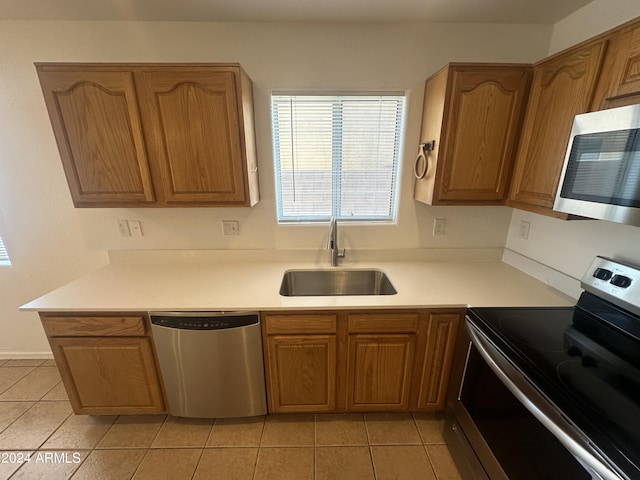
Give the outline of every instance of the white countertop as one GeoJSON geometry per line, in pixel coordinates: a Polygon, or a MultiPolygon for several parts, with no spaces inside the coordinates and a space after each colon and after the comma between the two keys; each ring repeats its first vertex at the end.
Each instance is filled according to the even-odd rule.
{"type": "Polygon", "coordinates": [[[331,269],[326,262],[293,260],[218,262],[210,259],[200,262],[189,256],[186,262],[176,261],[131,262],[113,263],[76,280],[22,306],[22,310],[83,312],[102,311],[286,310],[368,308],[462,307],[471,306],[567,306],[575,304],[575,300],[546,284],[500,261],[424,261],[363,261],[348,263],[338,269],[379,269],[385,272],[398,292],[396,295],[369,296],[284,297],[278,293],[283,273],[290,269],[331,269]]]}

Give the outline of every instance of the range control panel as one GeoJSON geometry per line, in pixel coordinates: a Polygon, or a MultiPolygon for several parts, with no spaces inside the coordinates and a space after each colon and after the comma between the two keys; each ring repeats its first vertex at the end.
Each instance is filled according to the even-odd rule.
{"type": "Polygon", "coordinates": [[[607,299],[613,303],[636,313],[640,312],[640,266],[633,265],[629,263],[622,262],[598,256],[594,260],[582,279],[581,285],[585,290],[607,299]]]}

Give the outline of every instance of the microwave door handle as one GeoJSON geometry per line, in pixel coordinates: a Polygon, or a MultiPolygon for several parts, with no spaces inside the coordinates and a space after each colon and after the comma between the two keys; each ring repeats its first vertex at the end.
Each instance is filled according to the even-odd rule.
{"type": "Polygon", "coordinates": [[[560,415],[555,407],[551,407],[552,403],[527,380],[497,349],[474,325],[467,321],[466,328],[474,345],[492,370],[512,393],[567,449],[583,466],[594,472],[604,480],[619,480],[628,478],[615,473],[596,452],[588,450],[583,445],[589,445],[589,440],[585,438],[580,438],[560,415]],[[565,428],[560,425],[567,424],[565,428]]]}

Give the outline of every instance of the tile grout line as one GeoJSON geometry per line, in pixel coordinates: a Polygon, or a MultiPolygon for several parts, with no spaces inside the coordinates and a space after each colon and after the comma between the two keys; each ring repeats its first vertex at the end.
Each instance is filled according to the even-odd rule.
{"type": "Polygon", "coordinates": [[[134,478],[138,472],[145,459],[151,450],[150,448],[147,448],[145,453],[141,458],[132,474],[131,473],[130,480],[134,478]]]}
{"type": "Polygon", "coordinates": [[[376,465],[374,460],[373,451],[372,445],[368,445],[369,454],[373,472],[374,480],[378,480],[378,475],[376,465]]]}
{"type": "MultiPolygon", "coordinates": [[[[73,478],[77,472],[85,462],[91,454],[93,451],[93,449],[89,450],[87,450],[88,452],[87,454],[82,460],[79,464],[77,464],[75,468],[70,474],[67,478],[69,480],[73,478]]],[[[79,449],[80,451],[85,449],[79,449]]]]}
{"type": "Polygon", "coordinates": [[[61,384],[62,384],[62,381],[61,381],[57,383],[44,393],[42,396],[38,401],[48,401],[43,398],[47,396],[47,395],[61,384]]]}
{"type": "MultiPolygon", "coordinates": [[[[4,428],[0,431],[0,436],[5,431],[19,419],[35,406],[38,402],[36,401],[25,401],[21,403],[31,403],[31,404],[28,408],[12,421],[4,428]]],[[[15,403],[19,403],[21,402],[17,402],[15,403]]]]}
{"type": "MultiPolygon", "coordinates": [[[[11,473],[9,477],[7,477],[8,480],[12,479],[21,469],[25,468],[25,465],[27,465],[27,463],[24,463],[18,467],[15,471],[11,473]]],[[[29,451],[29,455],[33,455],[37,450],[31,451],[31,449],[23,450],[26,451],[24,452],[29,451]]]]}
{"type": "Polygon", "coordinates": [[[425,443],[425,440],[419,427],[417,421],[415,417],[415,412],[411,412],[410,415],[415,428],[417,430],[418,436],[420,440],[422,445],[426,444],[425,443]]]}
{"type": "Polygon", "coordinates": [[[378,476],[373,455],[373,453],[368,423],[366,417],[366,413],[362,412],[362,416],[365,427],[365,431],[367,436],[367,445],[369,452],[370,460],[372,465],[372,469],[374,477],[374,480],[377,480],[378,476]]]}
{"type": "Polygon", "coordinates": [[[260,437],[258,441],[258,446],[256,456],[254,463],[254,466],[252,478],[254,480],[256,479],[258,463],[262,447],[262,439],[266,428],[266,424],[268,413],[268,412],[263,416],[263,420],[262,427],[260,434],[260,437]]]}
{"type": "MultiPolygon", "coordinates": [[[[25,451],[29,450],[33,454],[39,451],[43,446],[73,414],[73,410],[45,439],[34,449],[26,449],[25,451]]],[[[26,463],[22,464],[15,472],[13,472],[9,478],[13,478],[22,468],[25,468],[26,463]]],[[[36,405],[42,401],[40,400],[36,400],[31,407],[24,412],[23,415],[30,410],[36,405]]],[[[72,474],[75,474],[76,469],[72,474]]],[[[19,417],[18,418],[22,417],[22,415],[19,417]]]]}
{"type": "MultiPolygon", "coordinates": [[[[36,366],[30,371],[9,387],[7,389],[0,393],[0,397],[4,395],[10,391],[14,387],[19,383],[24,380],[31,375],[36,374],[43,366],[36,366]]],[[[55,385],[51,387],[45,392],[37,399],[19,400],[21,399],[9,399],[7,400],[0,398],[0,402],[5,401],[34,401],[38,402],[42,400],[48,393],[60,383],[62,382],[61,378],[55,385]]],[[[58,371],[56,367],[43,367],[46,368],[52,368],[58,371]]],[[[26,367],[21,367],[6,367],[9,368],[24,368],[26,367]]],[[[25,368],[31,368],[30,366],[25,368]]]]}
{"type": "MultiPolygon", "coordinates": [[[[31,370],[27,372],[6,388],[4,390],[0,391],[0,396],[7,392],[9,390],[24,378],[28,375],[32,373],[36,368],[37,367],[23,367],[18,366],[14,367],[0,367],[0,369],[4,369],[5,368],[9,369],[14,368],[31,368],[31,370]]],[[[0,401],[13,401],[11,400],[1,400],[0,398],[0,401]]]]}
{"type": "MultiPolygon", "coordinates": [[[[56,433],[69,418],[74,414],[73,410],[55,429],[50,433],[36,449],[37,450],[38,450],[43,447],[46,442],[56,433]]],[[[40,401],[39,401],[35,403],[40,403],[40,401]]]]}
{"type": "Polygon", "coordinates": [[[98,448],[100,444],[104,439],[111,431],[114,427],[122,415],[117,415],[115,419],[111,425],[109,427],[105,433],[96,444],[92,450],[92,451],[98,449],[98,448]]]}
{"type": "Polygon", "coordinates": [[[411,414],[419,434],[420,438],[422,442],[422,447],[426,455],[432,472],[435,479],[437,480],[440,478],[437,471],[433,461],[429,452],[428,445],[430,445],[433,443],[427,443],[420,430],[417,424],[417,421],[415,417],[414,413],[411,414]]]}
{"type": "Polygon", "coordinates": [[[438,480],[439,476],[436,469],[426,444],[425,445],[424,443],[423,448],[427,456],[427,458],[435,479],[438,480]]]}
{"type": "Polygon", "coordinates": [[[214,418],[213,421],[212,425],[211,423],[211,428],[207,437],[207,438],[204,443],[203,450],[208,446],[210,440],[213,435],[213,432],[214,428],[218,421],[218,418],[214,418]]]}
{"type": "Polygon", "coordinates": [[[168,420],[170,415],[166,414],[161,426],[160,427],[156,432],[147,449],[152,449],[154,444],[161,432],[163,427],[165,426],[168,420]]]}
{"type": "MultiPolygon", "coordinates": [[[[205,441],[205,446],[202,448],[194,469],[190,480],[194,480],[195,477],[198,470],[198,467],[201,461],[205,451],[206,446],[206,442],[205,441]]],[[[211,435],[211,431],[209,435],[210,436],[211,435]]],[[[215,419],[214,422],[215,424],[215,419]]]]}

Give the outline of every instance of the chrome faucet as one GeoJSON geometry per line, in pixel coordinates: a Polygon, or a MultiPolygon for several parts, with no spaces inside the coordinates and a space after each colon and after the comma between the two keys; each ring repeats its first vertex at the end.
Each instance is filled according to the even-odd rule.
{"type": "Polygon", "coordinates": [[[330,260],[332,266],[338,266],[339,259],[345,257],[345,249],[339,249],[337,239],[337,221],[335,217],[336,216],[332,216],[330,222],[329,234],[328,239],[328,243],[327,247],[330,251],[330,260]]]}

